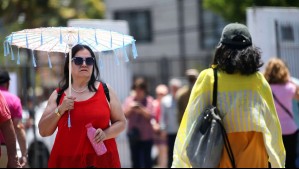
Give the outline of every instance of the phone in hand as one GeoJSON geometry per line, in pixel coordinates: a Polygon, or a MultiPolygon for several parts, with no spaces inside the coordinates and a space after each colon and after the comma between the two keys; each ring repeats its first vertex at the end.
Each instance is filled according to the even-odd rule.
{"type": "Polygon", "coordinates": [[[139,108],[141,106],[140,103],[136,102],[135,101],[132,105],[133,108],[139,108]]]}

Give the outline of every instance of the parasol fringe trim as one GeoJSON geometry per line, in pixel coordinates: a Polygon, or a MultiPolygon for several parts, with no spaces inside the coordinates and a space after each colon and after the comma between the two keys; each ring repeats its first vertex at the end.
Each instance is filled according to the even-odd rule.
{"type": "Polygon", "coordinates": [[[63,42],[62,34],[61,27],[60,29],[60,44],[64,43],[63,42]]]}
{"type": "Polygon", "coordinates": [[[28,49],[29,48],[28,37],[27,32],[26,34],[26,48],[28,49]]]}
{"type": "Polygon", "coordinates": [[[127,53],[126,48],[123,48],[123,52],[125,60],[125,62],[129,62],[129,58],[127,53]]]}
{"type": "Polygon", "coordinates": [[[125,38],[123,34],[123,52],[125,60],[125,62],[129,62],[129,60],[126,49],[125,44],[125,38]]]}
{"type": "Polygon", "coordinates": [[[120,64],[120,63],[119,59],[117,55],[117,50],[113,50],[114,55],[115,59],[115,61],[118,67],[120,64]]]}
{"type": "Polygon", "coordinates": [[[136,59],[138,56],[136,45],[134,40],[132,43],[132,51],[134,59],[136,59]]]}
{"type": "Polygon", "coordinates": [[[12,47],[13,46],[10,46],[11,52],[11,60],[15,60],[14,53],[12,47]]]}
{"type": "Polygon", "coordinates": [[[7,57],[6,44],[6,42],[3,43],[4,52],[4,56],[7,57]]]}
{"type": "Polygon", "coordinates": [[[6,49],[7,55],[6,55],[7,57],[10,53],[10,49],[9,46],[10,46],[8,42],[6,44],[6,49]]]}
{"type": "Polygon", "coordinates": [[[20,65],[20,48],[18,48],[17,61],[17,65],[20,65]]]}
{"type": "Polygon", "coordinates": [[[68,113],[68,128],[71,128],[71,123],[70,110],[68,113]]]}
{"type": "Polygon", "coordinates": [[[52,65],[50,57],[50,54],[48,53],[47,52],[48,58],[49,67],[52,69],[52,65]]]}
{"type": "Polygon", "coordinates": [[[34,52],[35,51],[31,50],[32,54],[32,62],[34,67],[38,67],[37,66],[35,58],[34,52]]]}
{"type": "Polygon", "coordinates": [[[41,31],[41,35],[40,40],[41,41],[40,46],[44,45],[43,44],[43,35],[41,31]]]}
{"type": "Polygon", "coordinates": [[[97,35],[96,28],[95,30],[95,39],[96,45],[99,45],[97,35]]]}

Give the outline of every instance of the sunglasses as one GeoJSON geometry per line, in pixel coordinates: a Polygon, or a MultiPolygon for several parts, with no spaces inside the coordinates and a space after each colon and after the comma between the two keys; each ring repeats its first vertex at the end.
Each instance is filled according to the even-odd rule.
{"type": "Polygon", "coordinates": [[[93,57],[81,58],[83,57],[74,57],[73,56],[72,61],[74,61],[75,65],[81,66],[82,65],[83,65],[84,60],[86,64],[86,65],[91,66],[92,64],[93,66],[95,61],[93,57]]]}

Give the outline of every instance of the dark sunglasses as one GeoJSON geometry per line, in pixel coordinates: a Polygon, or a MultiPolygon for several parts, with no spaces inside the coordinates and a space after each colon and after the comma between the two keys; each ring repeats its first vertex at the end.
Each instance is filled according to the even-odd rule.
{"type": "Polygon", "coordinates": [[[91,66],[92,64],[93,66],[95,61],[93,57],[81,58],[83,57],[74,57],[73,56],[72,61],[74,61],[75,65],[79,65],[77,66],[83,65],[84,60],[86,64],[86,65],[91,66]]]}

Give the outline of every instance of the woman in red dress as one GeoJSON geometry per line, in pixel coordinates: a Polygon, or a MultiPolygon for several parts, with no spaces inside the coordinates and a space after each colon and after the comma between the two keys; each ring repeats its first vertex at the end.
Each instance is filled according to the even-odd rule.
{"type": "Polygon", "coordinates": [[[84,45],[75,45],[72,50],[72,96],[67,96],[66,93],[69,89],[68,78],[69,68],[68,57],[64,67],[64,78],[60,84],[59,89],[55,90],[50,97],[47,106],[39,123],[39,130],[41,135],[45,137],[51,135],[58,129],[55,141],[53,146],[48,164],[48,168],[84,168],[88,167],[101,168],[120,168],[120,161],[116,143],[114,138],[118,136],[125,128],[126,124],[126,120],[119,101],[115,93],[112,88],[108,86],[109,93],[106,97],[103,83],[97,81],[99,74],[99,70],[95,61],[95,55],[89,47],[84,45]],[[94,140],[99,143],[103,141],[107,149],[105,154],[98,156],[92,146],[87,136],[87,131],[85,127],[90,122],[96,130],[94,140]],[[70,121],[71,126],[68,126],[68,112],[70,109],[70,121]]]}

